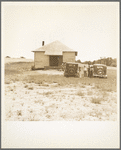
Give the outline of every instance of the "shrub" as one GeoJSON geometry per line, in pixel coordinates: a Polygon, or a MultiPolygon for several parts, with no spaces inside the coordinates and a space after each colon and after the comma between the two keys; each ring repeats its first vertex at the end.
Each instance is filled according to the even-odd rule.
{"type": "Polygon", "coordinates": [[[22,114],[21,110],[18,110],[17,113],[18,116],[22,116],[22,114]]]}
{"type": "Polygon", "coordinates": [[[103,91],[102,94],[103,98],[108,97],[110,95],[105,91],[103,91]]]}
{"type": "Polygon", "coordinates": [[[97,97],[99,98],[93,97],[91,101],[93,103],[97,104],[101,104],[102,98],[97,97]]]}
{"type": "Polygon", "coordinates": [[[101,88],[100,85],[99,86],[97,83],[96,88],[100,89],[98,88],[101,88]]]}
{"type": "Polygon", "coordinates": [[[102,91],[112,92],[113,88],[109,86],[110,87],[106,87],[104,86],[100,89],[102,89],[102,91]]]}
{"type": "Polygon", "coordinates": [[[31,66],[31,70],[35,70],[35,66],[31,66]]]}
{"type": "Polygon", "coordinates": [[[52,117],[48,114],[45,116],[48,118],[52,117]]]}
{"type": "Polygon", "coordinates": [[[10,84],[10,81],[5,81],[5,84],[10,84]]]}
{"type": "Polygon", "coordinates": [[[10,58],[10,56],[6,56],[6,58],[10,58]]]}
{"type": "Polygon", "coordinates": [[[25,59],[26,58],[22,56],[19,58],[21,58],[25,59]]]}
{"type": "Polygon", "coordinates": [[[85,88],[84,84],[83,86],[82,84],[81,88],[85,88]]]}
{"type": "Polygon", "coordinates": [[[33,90],[33,87],[28,87],[29,90],[33,90]]]}
{"type": "Polygon", "coordinates": [[[33,102],[38,103],[42,103],[42,100],[36,100],[33,102]]]}
{"type": "Polygon", "coordinates": [[[49,92],[44,92],[43,95],[49,95],[54,93],[51,91],[47,91],[49,92]]]}
{"type": "Polygon", "coordinates": [[[13,91],[12,87],[10,90],[11,91],[13,91]]]}
{"type": "Polygon", "coordinates": [[[92,95],[94,93],[91,91],[92,90],[88,91],[88,95],[92,95]]]}
{"type": "Polygon", "coordinates": [[[77,91],[77,95],[80,96],[84,96],[84,94],[80,89],[77,91]]]}
{"type": "Polygon", "coordinates": [[[25,85],[24,88],[27,88],[28,86],[29,85],[25,85]]]}
{"type": "Polygon", "coordinates": [[[7,115],[9,118],[13,115],[11,110],[10,109],[7,115]]]}

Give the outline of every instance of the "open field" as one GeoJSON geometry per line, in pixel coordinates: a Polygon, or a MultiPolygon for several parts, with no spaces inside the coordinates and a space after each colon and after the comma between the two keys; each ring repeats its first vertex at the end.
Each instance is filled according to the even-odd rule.
{"type": "Polygon", "coordinates": [[[72,77],[68,78],[64,77],[62,71],[56,71],[52,70],[48,72],[49,71],[31,71],[31,67],[33,64],[33,62],[16,62],[10,63],[5,64],[5,94],[6,120],[16,121],[20,120],[21,121],[58,121],[62,120],[69,121],[100,121],[113,121],[117,120],[117,89],[116,69],[108,69],[108,79],[96,78],[89,78],[85,77],[81,78],[76,78],[72,77]],[[54,71],[56,73],[50,73],[54,71]]]}
{"type": "Polygon", "coordinates": [[[9,63],[18,62],[33,62],[33,60],[31,59],[19,58],[5,58],[4,61],[5,64],[9,63]]]}

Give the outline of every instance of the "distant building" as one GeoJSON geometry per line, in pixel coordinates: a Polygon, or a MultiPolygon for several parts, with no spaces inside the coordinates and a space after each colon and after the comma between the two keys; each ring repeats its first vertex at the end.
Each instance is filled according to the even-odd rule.
{"type": "Polygon", "coordinates": [[[77,51],[75,51],[69,48],[65,45],[58,41],[55,41],[49,44],[45,45],[44,44],[44,40],[42,43],[42,47],[39,48],[31,52],[34,52],[34,65],[35,69],[53,68],[60,68],[60,67],[62,64],[62,62],[75,62],[75,58],[77,55],[77,51]]]}

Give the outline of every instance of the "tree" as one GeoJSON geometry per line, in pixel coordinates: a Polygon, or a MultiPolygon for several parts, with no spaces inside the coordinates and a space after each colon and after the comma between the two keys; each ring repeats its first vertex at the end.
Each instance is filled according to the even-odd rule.
{"type": "Polygon", "coordinates": [[[81,60],[80,59],[75,62],[81,63],[81,60]]]}
{"type": "Polygon", "coordinates": [[[113,58],[109,57],[106,59],[106,65],[109,66],[111,65],[113,60],[111,59],[113,58]]]}
{"type": "Polygon", "coordinates": [[[10,56],[6,56],[6,58],[10,58],[10,56]]]}

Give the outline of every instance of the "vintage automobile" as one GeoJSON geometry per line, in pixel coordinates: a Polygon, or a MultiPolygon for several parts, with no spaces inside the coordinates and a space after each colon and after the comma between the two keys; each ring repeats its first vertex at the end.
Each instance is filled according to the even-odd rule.
{"type": "Polygon", "coordinates": [[[107,66],[103,64],[94,64],[93,67],[93,77],[102,77],[107,78],[107,66]]]}
{"type": "Polygon", "coordinates": [[[64,72],[64,76],[69,77],[80,77],[80,68],[78,64],[79,63],[67,62],[66,65],[64,72]]]}

